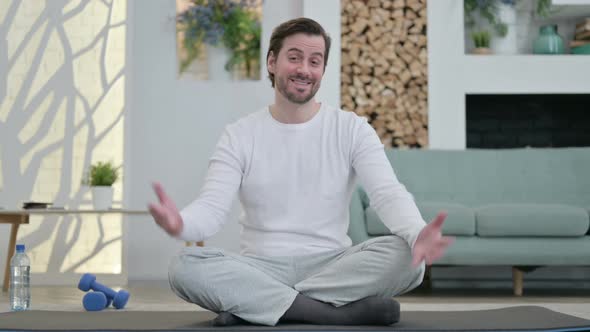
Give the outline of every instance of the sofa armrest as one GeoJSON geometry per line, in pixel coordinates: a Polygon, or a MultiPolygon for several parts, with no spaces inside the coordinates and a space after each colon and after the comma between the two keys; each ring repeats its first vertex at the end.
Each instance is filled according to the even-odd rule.
{"type": "Polygon", "coordinates": [[[350,204],[350,219],[348,231],[348,234],[352,241],[354,245],[361,243],[371,238],[368,234],[367,229],[365,217],[365,208],[360,195],[360,189],[357,189],[353,191],[350,204]]]}

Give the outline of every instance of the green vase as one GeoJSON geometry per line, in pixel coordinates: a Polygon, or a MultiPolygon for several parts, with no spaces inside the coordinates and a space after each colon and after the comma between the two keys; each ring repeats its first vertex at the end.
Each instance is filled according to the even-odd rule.
{"type": "Polygon", "coordinates": [[[534,41],[533,50],[533,54],[564,54],[564,44],[563,39],[557,32],[557,25],[545,25],[540,28],[539,35],[534,41]]]}

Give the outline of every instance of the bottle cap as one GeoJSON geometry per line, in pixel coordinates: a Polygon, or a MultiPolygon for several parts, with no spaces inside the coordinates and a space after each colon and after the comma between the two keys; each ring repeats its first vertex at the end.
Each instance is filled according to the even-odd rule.
{"type": "Polygon", "coordinates": [[[24,252],[25,250],[25,245],[23,244],[17,244],[16,247],[16,251],[19,252],[24,252]]]}

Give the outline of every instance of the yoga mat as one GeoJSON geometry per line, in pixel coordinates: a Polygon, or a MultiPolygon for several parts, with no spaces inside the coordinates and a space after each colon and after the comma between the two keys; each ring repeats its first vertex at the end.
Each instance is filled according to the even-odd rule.
{"type": "Polygon", "coordinates": [[[168,312],[158,311],[124,311],[108,310],[97,312],[37,311],[13,312],[0,314],[0,331],[53,331],[57,330],[66,331],[84,330],[89,331],[214,331],[226,330],[263,331],[581,331],[590,329],[590,321],[573,316],[559,313],[545,308],[534,306],[519,306],[499,309],[467,311],[402,311],[400,322],[391,326],[332,326],[293,324],[280,324],[274,327],[251,325],[243,325],[227,327],[211,327],[211,320],[215,317],[215,313],[200,311],[172,311],[168,312]]]}

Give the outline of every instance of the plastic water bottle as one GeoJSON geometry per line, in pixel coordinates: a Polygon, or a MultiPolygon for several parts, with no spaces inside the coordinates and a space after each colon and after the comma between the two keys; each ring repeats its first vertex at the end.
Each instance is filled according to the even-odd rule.
{"type": "Polygon", "coordinates": [[[25,251],[25,245],[19,243],[16,247],[16,252],[10,262],[11,267],[10,282],[10,306],[12,311],[20,311],[27,310],[30,305],[30,260],[25,251]]]}

